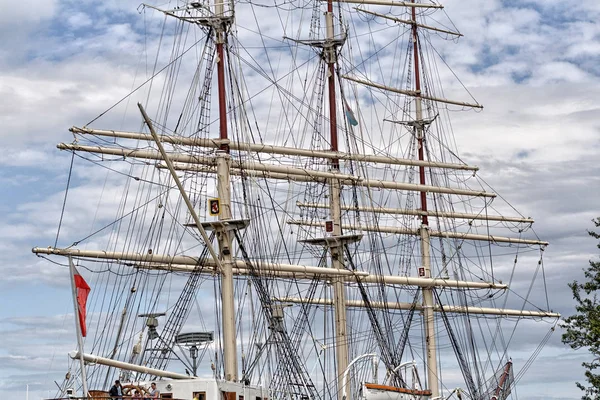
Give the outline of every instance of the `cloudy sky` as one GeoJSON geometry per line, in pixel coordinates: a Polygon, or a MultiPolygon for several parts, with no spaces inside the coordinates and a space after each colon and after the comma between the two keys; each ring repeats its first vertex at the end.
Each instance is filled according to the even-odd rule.
{"type": "MultiPolygon", "coordinates": [[[[60,382],[66,371],[66,353],[75,347],[67,270],[31,255],[31,246],[53,246],[71,157],[55,148],[56,142],[71,142],[70,125],[83,125],[130,91],[142,42],[137,1],[40,0],[0,1],[0,133],[4,148],[0,163],[0,181],[3,191],[0,207],[0,290],[2,297],[0,313],[0,391],[7,399],[25,398],[25,385],[30,385],[31,399],[54,393],[54,379],[60,382]]],[[[597,161],[600,149],[600,3],[596,0],[447,0],[446,11],[465,37],[442,55],[485,109],[479,113],[459,113],[453,124],[463,160],[481,167],[480,175],[523,214],[536,218],[535,230],[541,238],[551,242],[544,258],[552,308],[568,316],[574,310],[566,282],[582,278],[582,269],[597,252],[594,241],[585,232],[592,227],[591,219],[600,216],[600,166],[597,161]]],[[[518,397],[532,399],[577,399],[581,394],[573,384],[584,374],[579,365],[587,356],[582,352],[574,352],[560,344],[560,332],[556,332],[521,383],[518,397]]],[[[85,188],[85,174],[75,175],[75,187],[85,188]]],[[[88,187],[88,201],[95,188],[88,187]]]]}

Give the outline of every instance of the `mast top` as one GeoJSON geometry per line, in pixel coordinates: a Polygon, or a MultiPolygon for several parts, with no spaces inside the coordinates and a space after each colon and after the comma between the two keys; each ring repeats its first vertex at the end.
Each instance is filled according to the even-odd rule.
{"type": "Polygon", "coordinates": [[[148,4],[142,4],[142,6],[152,9],[174,18],[187,22],[205,26],[210,26],[216,29],[222,29],[232,24],[234,17],[234,11],[231,9],[225,12],[225,2],[221,1],[213,3],[217,6],[220,7],[218,12],[214,12],[207,6],[199,2],[191,2],[186,6],[178,7],[168,10],[164,10],[148,4]]]}

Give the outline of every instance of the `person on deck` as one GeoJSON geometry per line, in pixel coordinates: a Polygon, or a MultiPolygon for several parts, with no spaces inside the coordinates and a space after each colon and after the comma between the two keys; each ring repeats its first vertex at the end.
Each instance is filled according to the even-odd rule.
{"type": "Polygon", "coordinates": [[[153,381],[151,384],[150,392],[149,390],[150,398],[153,399],[159,399],[160,397],[160,393],[158,389],[157,390],[156,385],[153,381]]]}
{"type": "Polygon", "coordinates": [[[114,384],[111,388],[109,392],[109,394],[111,397],[111,399],[122,399],[123,397],[123,391],[121,384],[119,380],[116,380],[114,384]]]}

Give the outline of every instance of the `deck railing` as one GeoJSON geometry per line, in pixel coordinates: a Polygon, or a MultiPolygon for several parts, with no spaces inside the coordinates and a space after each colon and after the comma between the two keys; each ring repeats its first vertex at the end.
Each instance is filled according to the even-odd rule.
{"type": "MultiPolygon", "coordinates": [[[[45,399],[46,400],[112,400],[116,398],[120,400],[154,400],[149,397],[137,397],[129,396],[113,397],[109,395],[100,395],[102,396],[78,397],[63,397],[59,398],[45,399]]],[[[174,398],[170,397],[166,398],[167,397],[159,397],[159,399],[168,400],[188,400],[186,399],[174,398]]]]}

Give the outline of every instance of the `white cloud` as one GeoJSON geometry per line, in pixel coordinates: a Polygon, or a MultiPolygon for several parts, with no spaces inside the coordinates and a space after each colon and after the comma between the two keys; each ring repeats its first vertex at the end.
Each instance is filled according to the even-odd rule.
{"type": "Polygon", "coordinates": [[[551,62],[541,66],[534,72],[535,74],[531,81],[532,85],[543,86],[554,83],[563,83],[561,82],[576,83],[589,82],[592,77],[580,68],[573,64],[568,62],[558,62],[551,62]]]}
{"type": "Polygon", "coordinates": [[[91,17],[87,14],[82,12],[76,12],[68,17],[67,20],[68,23],[72,29],[79,29],[89,27],[93,25],[93,21],[91,17]]]}
{"type": "Polygon", "coordinates": [[[16,3],[6,0],[0,0],[0,10],[3,10],[0,14],[0,26],[4,27],[15,26],[34,26],[45,20],[53,18],[57,10],[58,4],[58,0],[46,0],[42,1],[36,0],[23,0],[16,3]]]}

